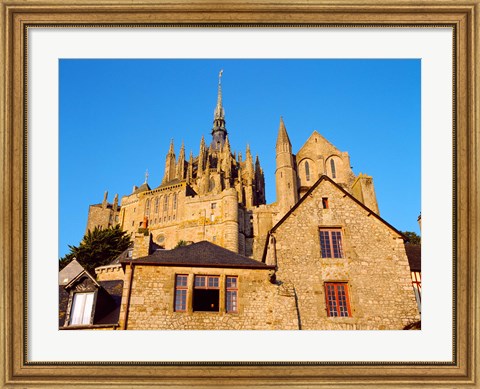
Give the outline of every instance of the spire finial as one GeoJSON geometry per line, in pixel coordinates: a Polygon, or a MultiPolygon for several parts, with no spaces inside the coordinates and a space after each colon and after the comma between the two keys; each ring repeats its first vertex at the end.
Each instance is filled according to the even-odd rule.
{"type": "Polygon", "coordinates": [[[148,178],[149,176],[148,169],[146,169],[145,176],[145,183],[144,181],[145,184],[148,183],[148,178]]]}
{"type": "Polygon", "coordinates": [[[223,73],[223,68],[219,73],[218,86],[217,105],[215,111],[215,119],[223,119],[224,117],[224,111],[222,101],[222,92],[221,81],[223,73]]]}

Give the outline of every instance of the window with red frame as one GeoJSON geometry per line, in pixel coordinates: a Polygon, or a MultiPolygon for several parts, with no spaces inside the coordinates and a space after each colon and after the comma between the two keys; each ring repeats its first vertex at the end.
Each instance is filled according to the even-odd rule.
{"type": "Polygon", "coordinates": [[[350,317],[351,315],[348,292],[348,287],[347,283],[325,283],[325,289],[327,309],[327,313],[329,317],[350,317]]]}
{"type": "Polygon", "coordinates": [[[342,235],[340,227],[335,229],[330,228],[320,228],[319,234],[320,236],[321,258],[343,258],[343,254],[342,235]]]}
{"type": "Polygon", "coordinates": [[[234,276],[226,276],[226,312],[238,312],[238,278],[234,276]]]}
{"type": "Polygon", "coordinates": [[[175,311],[180,312],[185,312],[187,303],[187,293],[188,283],[187,285],[188,275],[176,275],[175,282],[175,301],[174,308],[175,306],[175,311]]]}

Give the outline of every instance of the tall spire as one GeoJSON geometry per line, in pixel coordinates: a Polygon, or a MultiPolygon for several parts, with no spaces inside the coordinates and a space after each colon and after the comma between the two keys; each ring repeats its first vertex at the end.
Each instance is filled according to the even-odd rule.
{"type": "Polygon", "coordinates": [[[225,125],[225,114],[222,101],[222,87],[221,80],[222,82],[223,69],[219,73],[217,103],[214,113],[214,118],[212,132],[211,131],[212,136],[211,149],[214,150],[221,150],[225,142],[225,138],[227,134],[227,131],[225,125]]]}
{"type": "Polygon", "coordinates": [[[184,177],[185,171],[185,148],[184,143],[182,140],[182,145],[180,151],[177,164],[177,170],[176,175],[178,179],[182,180],[186,177],[184,177]]]}
{"type": "MultiPolygon", "coordinates": [[[[291,149],[291,143],[289,138],[287,132],[283,119],[283,117],[280,117],[280,122],[278,134],[277,141],[276,145],[277,149],[282,146],[288,146],[289,149],[291,149]]],[[[286,149],[283,151],[287,151],[286,149]]]]}
{"type": "Polygon", "coordinates": [[[162,183],[166,183],[174,179],[176,174],[176,164],[173,139],[171,139],[169,150],[166,157],[165,170],[164,177],[162,181],[162,183]]]}
{"type": "Polygon", "coordinates": [[[218,88],[217,101],[217,105],[216,105],[214,118],[217,119],[224,119],[224,111],[222,103],[222,91],[221,80],[223,73],[223,68],[219,73],[218,88]]]}

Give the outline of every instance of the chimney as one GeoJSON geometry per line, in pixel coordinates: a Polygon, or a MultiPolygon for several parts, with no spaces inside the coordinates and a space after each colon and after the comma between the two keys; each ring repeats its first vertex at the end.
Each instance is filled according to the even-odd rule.
{"type": "Polygon", "coordinates": [[[142,257],[148,256],[150,254],[151,240],[151,236],[150,234],[146,235],[143,233],[136,232],[138,233],[135,233],[133,251],[132,255],[132,259],[136,259],[142,257]]]}

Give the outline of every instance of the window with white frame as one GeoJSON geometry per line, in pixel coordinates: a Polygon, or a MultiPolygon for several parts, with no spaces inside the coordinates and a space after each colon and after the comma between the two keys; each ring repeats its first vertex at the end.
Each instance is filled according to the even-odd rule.
{"type": "Polygon", "coordinates": [[[73,295],[73,299],[70,316],[70,325],[86,325],[91,324],[93,305],[95,292],[90,292],[88,293],[76,293],[73,295]]]}

